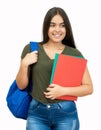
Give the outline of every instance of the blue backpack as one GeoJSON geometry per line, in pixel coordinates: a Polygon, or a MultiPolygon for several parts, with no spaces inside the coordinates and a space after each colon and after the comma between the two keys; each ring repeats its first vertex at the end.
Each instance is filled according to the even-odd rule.
{"type": "MultiPolygon", "coordinates": [[[[22,90],[19,89],[17,85],[16,80],[14,80],[10,87],[8,91],[7,98],[6,96],[7,105],[11,113],[17,118],[25,119],[26,120],[27,118],[29,105],[32,99],[31,94],[30,96],[32,84],[30,80],[29,84],[26,89],[22,90]],[[29,93],[27,88],[30,88],[30,92],[29,93]]],[[[30,42],[30,47],[32,52],[33,51],[38,50],[38,43],[36,42],[30,42]]]]}

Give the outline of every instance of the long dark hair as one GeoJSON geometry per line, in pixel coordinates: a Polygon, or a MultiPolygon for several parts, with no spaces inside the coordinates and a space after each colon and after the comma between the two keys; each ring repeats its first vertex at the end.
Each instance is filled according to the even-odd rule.
{"type": "Polygon", "coordinates": [[[63,9],[59,7],[54,7],[50,9],[49,10],[46,14],[45,19],[44,17],[43,28],[43,39],[42,43],[44,43],[48,42],[49,38],[48,36],[48,32],[50,25],[51,20],[54,16],[58,14],[63,18],[66,30],[66,35],[62,42],[62,43],[71,47],[76,48],[76,47],[73,36],[71,25],[69,19],[67,15],[63,9]]]}

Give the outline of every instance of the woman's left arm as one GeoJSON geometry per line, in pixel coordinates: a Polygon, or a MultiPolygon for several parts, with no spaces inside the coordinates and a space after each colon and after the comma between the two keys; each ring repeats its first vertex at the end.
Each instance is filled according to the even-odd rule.
{"type": "Polygon", "coordinates": [[[54,99],[60,96],[67,95],[71,96],[75,96],[79,97],[89,95],[93,93],[93,86],[91,78],[87,67],[86,68],[83,76],[82,83],[80,86],[68,87],[70,86],[66,87],[61,86],[54,84],[52,84],[47,88],[48,92],[44,92],[46,98],[54,99]]]}

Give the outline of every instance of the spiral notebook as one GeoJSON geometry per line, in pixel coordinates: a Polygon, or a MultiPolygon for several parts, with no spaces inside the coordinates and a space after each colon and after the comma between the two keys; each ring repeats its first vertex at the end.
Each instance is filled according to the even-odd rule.
{"type": "MultiPolygon", "coordinates": [[[[87,61],[88,60],[81,57],[77,57],[68,55],[60,54],[55,54],[54,62],[53,63],[52,72],[50,80],[50,84],[52,83],[57,84],[64,87],[71,87],[80,86],[81,84],[83,75],[86,67],[87,61]]],[[[77,97],[73,96],[69,96],[65,95],[67,96],[62,96],[57,98],[57,99],[66,100],[77,100],[77,97]]]]}

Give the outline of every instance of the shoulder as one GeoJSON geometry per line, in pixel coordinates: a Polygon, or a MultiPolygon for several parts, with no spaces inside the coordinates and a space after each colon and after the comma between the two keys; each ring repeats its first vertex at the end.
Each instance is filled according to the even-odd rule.
{"type": "Polygon", "coordinates": [[[24,58],[26,54],[30,52],[30,43],[29,43],[25,45],[22,51],[21,58],[24,58]]]}
{"type": "Polygon", "coordinates": [[[26,50],[30,51],[30,43],[29,43],[25,45],[23,49],[25,51],[26,50]]]}
{"type": "Polygon", "coordinates": [[[79,49],[70,47],[71,46],[66,46],[66,50],[65,53],[69,55],[78,56],[82,56],[83,58],[83,55],[79,49]]]}
{"type": "MultiPolygon", "coordinates": [[[[21,58],[24,58],[26,54],[31,52],[30,41],[29,43],[25,45],[22,51],[21,58]]],[[[37,42],[38,46],[38,48],[41,48],[42,44],[41,46],[41,43],[37,42]]]]}

